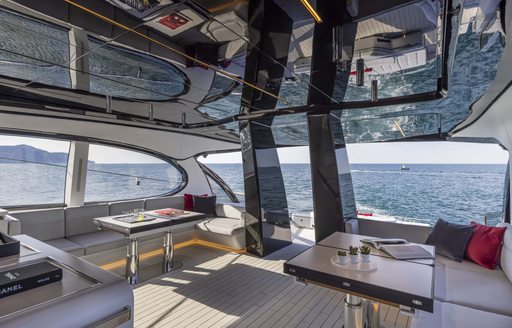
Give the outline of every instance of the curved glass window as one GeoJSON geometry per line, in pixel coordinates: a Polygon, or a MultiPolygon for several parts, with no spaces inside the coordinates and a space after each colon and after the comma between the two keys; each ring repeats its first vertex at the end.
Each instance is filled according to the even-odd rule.
{"type": "Polygon", "coordinates": [[[151,197],[168,193],[179,190],[183,182],[183,177],[181,172],[172,164],[155,157],[138,152],[109,146],[90,145],[89,150],[89,159],[86,182],[85,202],[110,201],[151,197]]]}
{"type": "Polygon", "coordinates": [[[67,88],[71,88],[71,81],[69,71],[67,67],[70,58],[69,47],[68,30],[0,9],[0,75],[2,75],[29,81],[67,88]]]}
{"type": "Polygon", "coordinates": [[[0,180],[2,184],[0,191],[0,207],[18,206],[40,204],[63,204],[67,164],[69,149],[69,142],[37,138],[0,135],[0,180]]]}
{"type": "Polygon", "coordinates": [[[104,46],[102,42],[89,38],[90,53],[89,57],[90,79],[90,91],[96,93],[125,98],[147,100],[156,100],[160,101],[167,100],[180,95],[186,92],[188,87],[185,75],[177,68],[173,65],[163,60],[139,53],[110,45],[104,46]]]}

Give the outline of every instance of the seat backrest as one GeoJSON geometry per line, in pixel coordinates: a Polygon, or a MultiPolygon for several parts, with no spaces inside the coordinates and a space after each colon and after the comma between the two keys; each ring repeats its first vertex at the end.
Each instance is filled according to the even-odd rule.
{"type": "Polygon", "coordinates": [[[64,209],[49,209],[47,210],[40,210],[16,212],[12,212],[11,215],[20,221],[21,233],[26,234],[42,241],[51,240],[65,237],[65,218],[64,209]]]}
{"type": "Polygon", "coordinates": [[[126,201],[109,203],[110,210],[109,214],[112,215],[118,215],[122,214],[122,212],[126,211],[130,211],[136,209],[140,209],[144,208],[145,204],[144,205],[144,200],[134,200],[132,201],[126,201]]]}
{"type": "Polygon", "coordinates": [[[184,197],[180,195],[180,196],[157,197],[155,198],[146,199],[145,202],[145,209],[148,210],[152,210],[168,208],[180,209],[184,209],[184,197]]]}
{"type": "Polygon", "coordinates": [[[109,216],[109,204],[102,204],[100,205],[92,205],[77,207],[70,207],[66,208],[65,213],[65,236],[68,237],[83,234],[94,232],[98,231],[98,227],[93,221],[94,218],[109,216]]]}
{"type": "Polygon", "coordinates": [[[245,225],[245,219],[246,213],[245,208],[243,205],[235,203],[225,204],[220,203],[216,204],[216,215],[220,217],[235,218],[240,220],[240,224],[245,225]]]}

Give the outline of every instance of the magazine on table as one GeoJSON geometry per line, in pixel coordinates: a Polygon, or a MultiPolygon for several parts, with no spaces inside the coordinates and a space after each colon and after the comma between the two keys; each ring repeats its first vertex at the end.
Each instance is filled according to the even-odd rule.
{"type": "Polygon", "coordinates": [[[361,242],[369,245],[376,249],[384,252],[396,259],[402,260],[419,259],[434,259],[433,255],[420,245],[411,244],[407,241],[403,239],[391,239],[371,238],[366,239],[362,239],[361,242]]]}

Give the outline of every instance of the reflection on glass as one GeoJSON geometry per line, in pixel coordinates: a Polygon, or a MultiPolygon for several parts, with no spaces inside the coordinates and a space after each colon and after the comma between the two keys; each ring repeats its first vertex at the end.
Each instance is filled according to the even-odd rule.
{"type": "Polygon", "coordinates": [[[340,102],[371,100],[371,80],[377,80],[379,85],[379,98],[385,98],[417,94],[436,90],[439,73],[438,40],[438,31],[441,23],[437,1],[423,1],[399,8],[376,16],[358,23],[352,63],[348,83],[345,87],[342,71],[339,71],[336,76],[333,98],[340,102]],[[364,83],[361,87],[356,85],[356,62],[359,58],[364,60],[364,83]]]}
{"type": "Polygon", "coordinates": [[[0,10],[0,62],[0,74],[28,81],[32,81],[58,87],[71,88],[69,69],[65,67],[69,61],[69,49],[68,30],[3,10],[0,10]]]}
{"type": "Polygon", "coordinates": [[[232,116],[239,114],[240,110],[242,88],[241,84],[220,74],[216,74],[210,90],[208,94],[202,102],[202,105],[197,108],[202,113],[207,114],[210,118],[219,119],[232,116]]]}
{"type": "Polygon", "coordinates": [[[188,90],[186,78],[184,74],[177,68],[169,62],[121,48],[108,45],[102,46],[104,44],[93,39],[89,39],[91,53],[89,57],[91,92],[125,98],[147,100],[167,100],[180,95],[188,90]]]}

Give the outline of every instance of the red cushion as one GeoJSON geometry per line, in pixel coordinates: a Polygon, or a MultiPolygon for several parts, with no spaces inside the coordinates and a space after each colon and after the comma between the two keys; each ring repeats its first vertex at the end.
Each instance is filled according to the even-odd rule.
{"type": "Polygon", "coordinates": [[[479,224],[475,222],[471,222],[471,224],[474,228],[474,232],[467,245],[465,257],[470,260],[486,268],[493,270],[497,266],[504,234],[507,227],[492,227],[479,224]]]}
{"type": "MultiPolygon", "coordinates": [[[[193,200],[194,195],[185,193],[184,196],[184,210],[189,211],[194,211],[193,200]]],[[[202,194],[204,195],[198,195],[201,197],[205,197],[209,196],[206,194],[202,194]]],[[[196,196],[198,196],[197,194],[196,196]]]]}

